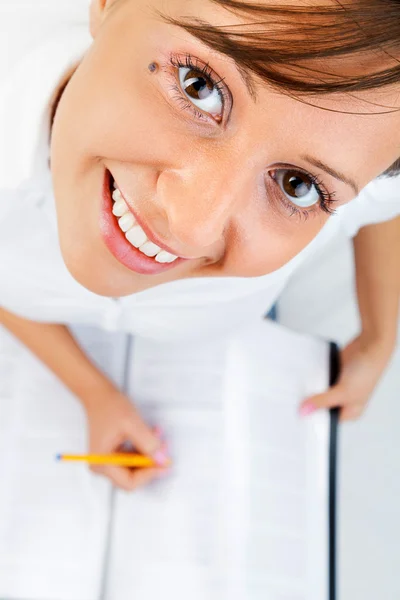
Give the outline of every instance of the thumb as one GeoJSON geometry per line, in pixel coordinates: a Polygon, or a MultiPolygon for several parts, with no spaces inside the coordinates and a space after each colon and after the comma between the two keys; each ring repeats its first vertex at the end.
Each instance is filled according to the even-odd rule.
{"type": "Polygon", "coordinates": [[[326,392],[309,397],[303,401],[300,407],[299,412],[301,416],[307,416],[319,409],[323,408],[328,409],[341,406],[344,404],[344,399],[343,390],[338,385],[331,388],[326,392]]]}
{"type": "Polygon", "coordinates": [[[170,464],[170,460],[166,444],[162,439],[161,434],[161,429],[158,427],[151,428],[140,418],[133,423],[129,433],[129,437],[138,451],[148,456],[151,456],[159,466],[166,466],[170,464]]]}

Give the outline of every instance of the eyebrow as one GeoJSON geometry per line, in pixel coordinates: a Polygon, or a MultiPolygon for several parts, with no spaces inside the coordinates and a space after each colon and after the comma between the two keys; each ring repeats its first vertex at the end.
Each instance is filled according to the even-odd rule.
{"type": "Polygon", "coordinates": [[[238,72],[241,78],[244,83],[249,95],[255,104],[258,99],[257,93],[254,84],[253,79],[249,72],[240,65],[232,58],[232,61],[234,66],[238,72]]]}
{"type": "MultiPolygon", "coordinates": [[[[212,45],[207,44],[189,32],[189,33],[196,41],[201,43],[209,48],[222,55],[228,57],[237,71],[243,82],[251,99],[252,99],[255,104],[258,98],[253,78],[248,70],[244,68],[232,57],[220,51],[215,49],[212,45]]],[[[205,25],[213,26],[207,22],[197,18],[193,18],[193,22],[202,25],[207,24],[205,25]]],[[[182,25],[173,21],[172,25],[183,30],[188,33],[187,29],[182,25]]]]}
{"type": "MultiPolygon", "coordinates": [[[[245,86],[250,97],[255,104],[258,98],[253,78],[248,70],[244,69],[233,57],[227,55],[208,44],[206,44],[199,38],[198,38],[189,32],[195,39],[204,45],[219,53],[229,57],[235,68],[239,74],[245,86]]],[[[326,164],[322,161],[309,155],[304,155],[300,157],[307,162],[324,171],[338,180],[350,186],[357,196],[359,193],[359,188],[354,180],[326,164]]],[[[209,24],[207,22],[197,18],[193,18],[193,21],[200,25],[209,24]]],[[[183,30],[188,33],[187,29],[179,23],[173,22],[172,25],[183,30]]]]}
{"type": "Polygon", "coordinates": [[[324,171],[338,180],[350,186],[357,195],[359,194],[359,189],[355,181],[349,177],[340,172],[335,170],[331,167],[320,160],[308,155],[304,155],[299,157],[311,164],[320,169],[324,171]]]}

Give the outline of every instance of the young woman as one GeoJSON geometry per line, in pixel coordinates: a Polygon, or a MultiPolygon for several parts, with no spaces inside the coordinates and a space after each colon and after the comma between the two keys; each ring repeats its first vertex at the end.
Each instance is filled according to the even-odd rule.
{"type": "Polygon", "coordinates": [[[252,319],[260,319],[274,303],[291,274],[306,257],[320,249],[342,226],[354,239],[362,333],[343,350],[343,371],[339,383],[328,393],[306,400],[300,409],[304,415],[320,407],[340,406],[343,420],[359,417],[395,346],[400,284],[400,201],[396,176],[400,151],[400,4],[393,0],[362,0],[343,5],[332,1],[301,4],[224,0],[91,0],[90,35],[80,26],[66,27],[29,52],[3,90],[2,118],[5,142],[0,164],[11,188],[17,162],[25,183],[1,194],[0,235],[0,322],[41,358],[81,400],[88,417],[91,452],[109,453],[128,439],[143,453],[154,455],[161,468],[135,472],[111,467],[101,471],[117,485],[129,491],[158,475],[167,457],[165,447],[128,399],[85,356],[68,331],[68,323],[87,323],[160,339],[218,335],[252,319]],[[17,121],[10,116],[17,105],[17,121]]]}

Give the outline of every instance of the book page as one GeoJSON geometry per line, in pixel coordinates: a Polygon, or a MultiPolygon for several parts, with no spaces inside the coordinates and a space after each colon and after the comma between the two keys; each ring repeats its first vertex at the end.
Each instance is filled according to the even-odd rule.
{"type": "MultiPolygon", "coordinates": [[[[56,462],[56,453],[77,453],[86,451],[86,425],[83,411],[77,400],[45,366],[3,329],[0,329],[0,531],[0,597],[9,599],[50,600],[98,600],[102,578],[103,560],[106,549],[106,536],[109,517],[110,486],[106,479],[94,476],[85,465],[56,462]]],[[[120,335],[105,334],[88,328],[73,330],[83,346],[116,382],[120,381],[124,360],[124,341],[120,335]]]]}
{"type": "Polygon", "coordinates": [[[169,476],[131,494],[118,491],[108,575],[107,600],[120,600],[127,597],[137,600],[157,600],[160,596],[183,600],[325,600],[327,589],[327,505],[329,416],[325,411],[302,421],[297,414],[299,402],[307,395],[323,391],[328,385],[328,343],[295,333],[268,321],[264,321],[220,342],[189,344],[160,344],[136,338],[131,367],[130,394],[147,420],[162,427],[169,442],[174,465],[169,476]]]}

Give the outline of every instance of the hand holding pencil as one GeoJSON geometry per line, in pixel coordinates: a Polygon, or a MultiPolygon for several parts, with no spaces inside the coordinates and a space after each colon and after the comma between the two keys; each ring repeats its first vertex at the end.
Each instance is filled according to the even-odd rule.
{"type": "Polygon", "coordinates": [[[118,487],[127,491],[131,491],[146,484],[155,479],[166,474],[171,463],[166,446],[158,429],[149,427],[142,418],[132,402],[125,394],[114,388],[108,388],[93,396],[90,400],[84,402],[87,418],[89,442],[89,450],[87,455],[76,456],[72,455],[64,455],[62,460],[86,461],[93,472],[106,476],[118,487]],[[127,443],[130,444],[130,454],[126,453],[127,443]]]}

